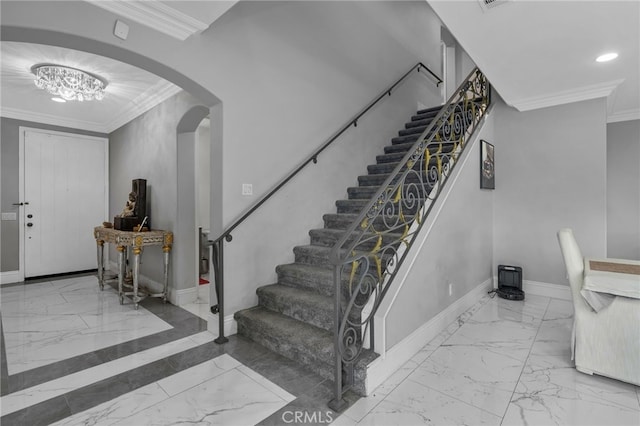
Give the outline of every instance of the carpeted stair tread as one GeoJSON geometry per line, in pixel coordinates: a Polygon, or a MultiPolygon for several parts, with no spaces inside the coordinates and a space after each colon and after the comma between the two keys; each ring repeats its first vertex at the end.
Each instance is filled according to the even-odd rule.
{"type": "Polygon", "coordinates": [[[412,121],[405,123],[405,129],[409,129],[411,128],[429,126],[433,122],[433,118],[425,118],[418,120],[412,121]]]}
{"type": "MultiPolygon", "coordinates": [[[[379,191],[380,187],[379,185],[377,186],[365,186],[351,187],[347,189],[348,199],[355,200],[371,200],[374,196],[379,191]]],[[[432,188],[429,184],[427,187],[428,191],[432,188]]],[[[405,184],[405,190],[407,187],[405,184]]]]}
{"type": "Polygon", "coordinates": [[[410,142],[399,144],[392,145],[388,145],[384,147],[384,153],[387,154],[402,152],[406,153],[408,151],[414,147],[415,141],[414,142],[410,142]]]}
{"type": "MultiPolygon", "coordinates": [[[[406,150],[399,151],[387,153],[380,155],[376,156],[376,160],[377,164],[398,162],[403,159],[411,147],[413,147],[413,144],[407,144],[409,145],[406,150]]],[[[442,148],[442,152],[447,153],[452,151],[454,147],[454,143],[442,143],[442,144],[434,142],[428,146],[429,151],[433,154],[437,152],[442,148]]]]}
{"type": "Polygon", "coordinates": [[[401,130],[398,132],[399,136],[403,136],[423,133],[427,128],[428,126],[426,125],[424,126],[419,126],[401,130]]]}
{"type": "Polygon", "coordinates": [[[279,284],[273,284],[258,288],[257,293],[259,300],[259,305],[273,311],[294,319],[331,331],[334,323],[334,298],[316,292],[294,287],[286,286],[279,284]]]}
{"type": "MultiPolygon", "coordinates": [[[[357,214],[330,213],[323,215],[323,219],[325,223],[325,228],[341,230],[346,230],[353,222],[358,216],[357,214]]],[[[379,217],[374,220],[374,225],[377,229],[381,229],[384,225],[384,218],[379,217]]],[[[386,222],[389,223],[391,221],[395,222],[399,218],[395,217],[386,217],[386,222]]],[[[412,220],[412,216],[409,215],[405,215],[406,220],[408,221],[412,220]]]]}
{"type": "MultiPolygon", "coordinates": [[[[333,229],[323,228],[311,230],[309,233],[312,245],[328,247],[332,247],[344,236],[345,230],[333,229]]],[[[365,234],[366,242],[360,244],[359,247],[364,250],[371,250],[377,244],[377,234],[365,234]]],[[[402,234],[403,229],[401,223],[398,226],[398,232],[394,233],[389,232],[383,234],[383,244],[398,240],[402,234]]],[[[347,245],[355,240],[356,236],[347,239],[347,245]]]]}
{"type": "Polygon", "coordinates": [[[308,366],[319,363],[329,366],[333,364],[333,336],[329,331],[286,316],[259,306],[236,312],[234,317],[238,323],[239,332],[275,352],[308,366]]]}
{"type": "Polygon", "coordinates": [[[294,287],[298,287],[317,292],[326,296],[333,297],[334,292],[333,269],[317,265],[294,263],[277,265],[276,270],[278,278],[278,284],[294,287]]]}
{"type": "MultiPolygon", "coordinates": [[[[382,174],[363,175],[358,177],[358,184],[361,186],[378,186],[383,184],[389,176],[389,173],[380,173],[382,174]]],[[[408,183],[418,183],[422,182],[426,181],[425,176],[427,175],[423,175],[422,181],[420,179],[418,175],[414,173],[407,175],[405,182],[408,183]]],[[[400,177],[400,176],[392,180],[392,183],[396,183],[400,177]]]]}
{"type": "Polygon", "coordinates": [[[421,115],[431,113],[435,113],[437,116],[437,112],[438,114],[442,108],[442,106],[433,106],[435,107],[430,107],[422,109],[417,111],[416,115],[421,115]]]}
{"type": "Polygon", "coordinates": [[[423,113],[418,112],[414,115],[411,117],[411,121],[432,120],[436,117],[439,112],[439,109],[438,111],[422,112],[423,113]]]}
{"type": "MultiPolygon", "coordinates": [[[[270,350],[304,365],[321,376],[331,380],[334,376],[334,346],[332,333],[328,331],[282,315],[258,306],[237,312],[234,316],[238,324],[238,333],[260,344],[270,350]]],[[[364,349],[355,366],[353,390],[364,396],[367,366],[379,356],[372,351],[364,349]]]]}
{"type": "Polygon", "coordinates": [[[418,140],[420,134],[412,134],[410,135],[400,136],[392,138],[391,140],[392,144],[396,145],[397,144],[402,144],[411,142],[413,143],[418,140]]]}
{"type": "MultiPolygon", "coordinates": [[[[376,163],[367,167],[368,174],[358,177],[358,186],[347,188],[348,199],[335,201],[336,213],[323,214],[324,228],[309,230],[310,244],[293,247],[295,262],[276,266],[277,283],[260,287],[256,290],[259,306],[236,312],[234,316],[238,325],[238,333],[282,355],[305,365],[325,378],[334,379],[334,295],[336,288],[334,281],[334,266],[329,261],[334,245],[344,237],[346,229],[353,226],[363,208],[367,206],[383,184],[421,135],[430,128],[441,107],[418,110],[384,149],[384,154],[376,156],[376,163]]],[[[377,275],[379,255],[383,256],[382,265],[392,258],[389,251],[377,251],[372,255],[367,252],[375,249],[382,237],[382,245],[397,244],[406,228],[406,221],[411,222],[421,203],[416,203],[410,208],[402,204],[394,204],[387,216],[373,218],[373,225],[376,231],[363,235],[350,235],[340,256],[346,252],[349,245],[358,240],[357,252],[366,254],[368,260],[357,264],[346,264],[340,277],[339,290],[343,296],[341,303],[345,304],[350,294],[350,271],[353,265],[371,268],[372,276],[377,275]]],[[[378,356],[370,350],[364,350],[355,367],[353,390],[362,394],[365,389],[367,365],[378,356]]],[[[405,184],[426,184],[425,172],[421,170],[424,165],[415,163],[414,169],[418,173],[408,173],[405,184]]],[[[360,311],[353,311],[350,315],[355,324],[359,322],[360,311]]],[[[443,147],[434,147],[428,148],[432,153],[443,147]]],[[[399,176],[393,179],[398,183],[399,176]]]]}
{"type": "Polygon", "coordinates": [[[293,248],[295,259],[295,263],[306,264],[330,268],[333,266],[330,262],[330,254],[332,250],[332,247],[327,247],[316,245],[301,245],[293,248]]]}

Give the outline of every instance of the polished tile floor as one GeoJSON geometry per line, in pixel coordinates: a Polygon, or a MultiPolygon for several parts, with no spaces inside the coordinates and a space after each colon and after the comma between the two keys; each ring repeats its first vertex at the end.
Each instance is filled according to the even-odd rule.
{"type": "Polygon", "coordinates": [[[260,346],[235,335],[223,346],[212,342],[216,336],[207,331],[208,302],[204,301],[180,308],[152,299],[145,300],[137,312],[130,304],[120,305],[116,292],[110,286],[99,292],[95,276],[77,276],[1,287],[2,340],[0,418],[1,425],[65,425],[253,425],[312,424],[359,425],[457,425],[468,424],[517,425],[640,425],[640,388],[603,377],[583,375],[572,367],[569,350],[572,308],[568,301],[528,295],[523,303],[485,296],[441,333],[367,398],[349,397],[351,406],[341,414],[330,411],[325,404],[331,397],[331,383],[260,346]]]}

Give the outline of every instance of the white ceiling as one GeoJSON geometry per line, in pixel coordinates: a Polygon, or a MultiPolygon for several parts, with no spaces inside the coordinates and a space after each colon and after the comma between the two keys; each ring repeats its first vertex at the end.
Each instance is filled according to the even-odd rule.
{"type": "Polygon", "coordinates": [[[640,2],[636,0],[616,1],[572,1],[508,0],[485,11],[478,0],[449,1],[427,0],[433,9],[460,44],[487,76],[504,100],[521,111],[607,96],[609,121],[619,121],[640,118],[640,2]],[[609,63],[595,63],[595,57],[609,51],[619,52],[619,58],[609,63]]]}
{"type": "MultiPolygon", "coordinates": [[[[180,88],[151,73],[118,61],[84,52],[52,46],[13,42],[1,42],[0,47],[0,71],[1,115],[6,117],[105,133],[109,133],[179,92],[180,88]],[[105,97],[102,101],[82,102],[71,101],[62,104],[51,101],[51,96],[46,91],[37,89],[33,83],[34,77],[30,70],[33,64],[52,63],[80,69],[102,77],[108,81],[105,97]]],[[[134,1],[122,0],[108,1],[84,0],[97,6],[126,17],[126,21],[135,21],[181,40],[205,30],[238,1],[158,1],[154,0],[134,1]]]]}
{"type": "Polygon", "coordinates": [[[161,102],[180,91],[180,88],[148,72],[112,59],[60,47],[14,42],[1,42],[0,47],[1,66],[0,87],[2,95],[2,116],[105,133],[109,133],[161,102]],[[40,63],[54,63],[80,69],[104,78],[108,83],[105,93],[105,98],[101,101],[57,103],[51,100],[52,96],[45,91],[37,88],[34,83],[34,76],[30,70],[33,65],[40,63]]]}
{"type": "MultiPolygon", "coordinates": [[[[522,111],[600,97],[607,97],[609,121],[640,119],[640,2],[636,0],[619,1],[573,1],[507,0],[488,10],[483,9],[478,0],[427,0],[456,39],[483,71],[506,102],[522,111]],[[595,62],[595,56],[612,49],[621,55],[613,62],[601,64],[595,62]]],[[[117,61],[86,53],[57,47],[3,41],[0,45],[1,70],[0,81],[2,116],[109,133],[179,91],[178,87],[150,73],[117,61]],[[109,82],[105,99],[100,102],[70,102],[60,104],[50,101],[51,96],[35,87],[30,69],[35,63],[61,63],[100,75],[109,82]]],[[[182,40],[207,28],[237,1],[87,1],[182,40]]]]}

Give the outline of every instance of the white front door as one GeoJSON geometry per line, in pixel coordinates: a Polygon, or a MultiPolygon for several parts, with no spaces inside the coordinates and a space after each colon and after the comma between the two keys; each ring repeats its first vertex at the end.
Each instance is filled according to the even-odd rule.
{"type": "Polygon", "coordinates": [[[24,228],[24,274],[26,278],[45,275],[96,269],[96,244],[93,235],[93,228],[102,224],[107,214],[108,139],[55,132],[33,130],[24,130],[24,152],[23,156],[24,190],[23,224],[24,228]]]}

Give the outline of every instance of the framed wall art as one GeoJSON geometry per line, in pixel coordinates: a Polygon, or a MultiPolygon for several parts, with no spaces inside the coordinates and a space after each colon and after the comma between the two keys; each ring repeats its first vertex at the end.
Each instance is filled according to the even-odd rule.
{"type": "Polygon", "coordinates": [[[484,140],[481,140],[481,147],[480,154],[481,152],[480,165],[480,189],[495,189],[495,168],[494,145],[484,140]]]}

